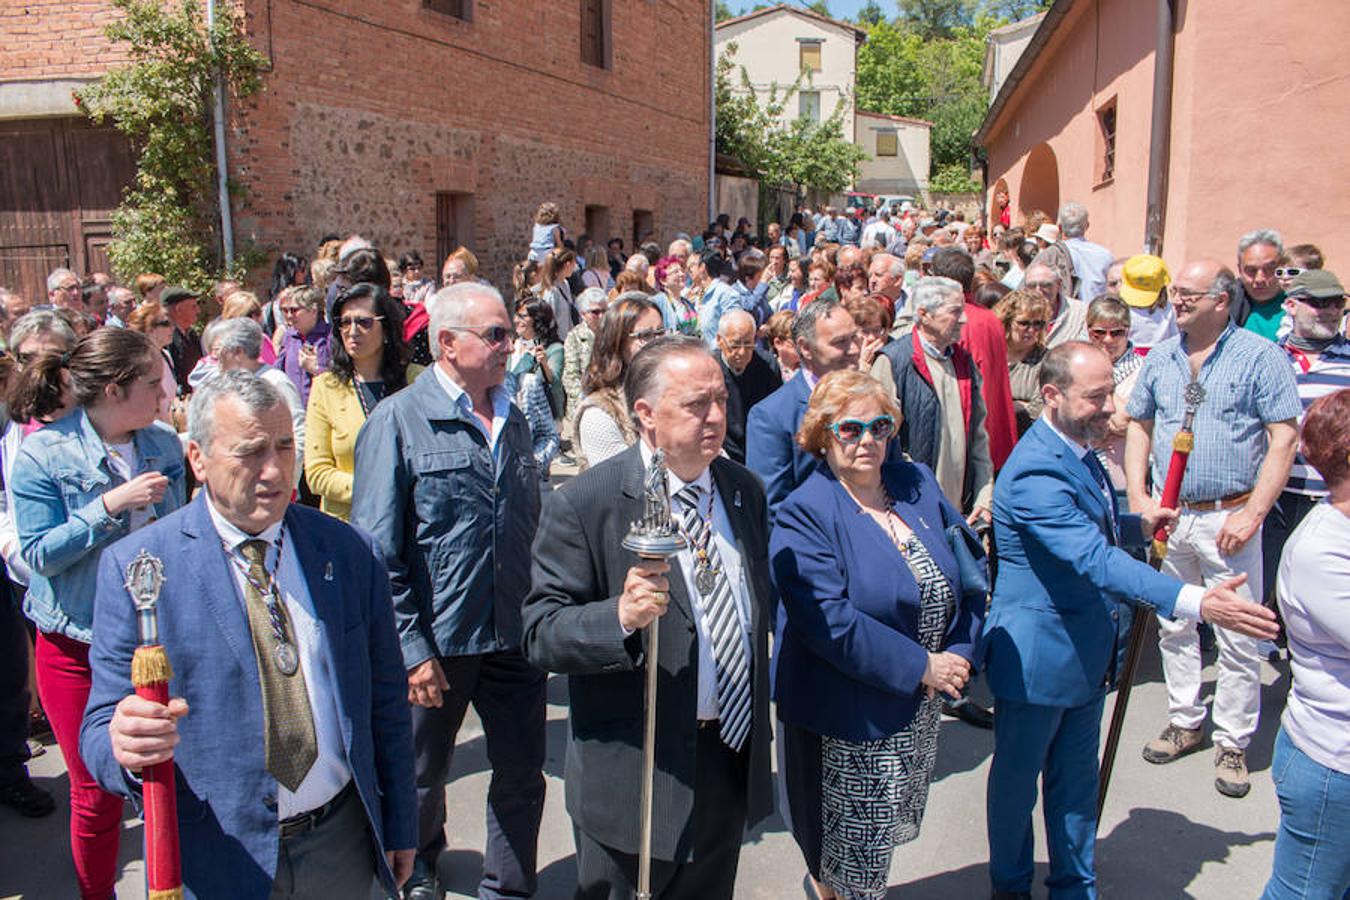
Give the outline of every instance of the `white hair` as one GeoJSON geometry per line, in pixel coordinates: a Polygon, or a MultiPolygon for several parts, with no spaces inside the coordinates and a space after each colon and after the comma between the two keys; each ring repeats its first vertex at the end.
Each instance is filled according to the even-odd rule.
{"type": "Polygon", "coordinates": [[[228,319],[217,319],[210,323],[203,334],[202,343],[203,350],[210,355],[219,355],[222,351],[241,350],[250,360],[257,360],[260,355],[263,333],[260,325],[249,317],[236,317],[228,319]]]}
{"type": "Polygon", "coordinates": [[[576,302],[579,311],[585,311],[599,308],[605,306],[608,302],[608,297],[605,291],[597,287],[588,287],[577,297],[576,302]]]}
{"type": "Polygon", "coordinates": [[[913,292],[913,304],[916,311],[923,311],[929,314],[935,314],[954,299],[963,300],[965,294],[960,284],[952,279],[939,276],[926,276],[919,280],[913,292]]]}
{"type": "Polygon", "coordinates": [[[69,277],[79,278],[77,274],[68,268],[60,267],[51,271],[46,280],[46,286],[49,293],[58,289],[62,281],[69,277]]]}
{"type": "Polygon", "coordinates": [[[1070,201],[1062,205],[1059,211],[1058,222],[1062,238],[1080,238],[1084,236],[1089,224],[1089,216],[1087,208],[1080,202],[1070,201]]]}
{"type": "Polygon", "coordinates": [[[755,319],[750,313],[742,309],[734,309],[724,314],[719,320],[717,334],[720,336],[725,336],[731,325],[739,323],[743,324],[747,319],[753,330],[755,323],[755,319]]]}
{"type": "Polygon", "coordinates": [[[625,264],[625,269],[636,273],[644,277],[647,275],[650,267],[650,262],[646,255],[642,253],[634,253],[628,259],[625,264]]]}
{"type": "Polygon", "coordinates": [[[363,249],[375,249],[373,243],[367,239],[357,234],[353,234],[342,243],[339,248],[338,258],[339,264],[345,262],[348,257],[357,251],[363,249]]]}
{"type": "Polygon", "coordinates": [[[285,402],[283,397],[273,385],[254,374],[243,370],[233,370],[217,373],[196,388],[188,412],[188,438],[199,446],[206,455],[210,455],[214,431],[215,410],[218,401],[226,397],[233,397],[255,416],[285,402]]]}
{"type": "MultiPolygon", "coordinates": [[[[1265,244],[1274,248],[1278,256],[1284,256],[1284,246],[1280,233],[1273,229],[1256,229],[1243,235],[1238,242],[1238,256],[1240,257],[1251,247],[1257,244],[1265,244]]],[[[49,278],[49,289],[51,284],[49,278]]]]}
{"type": "Polygon", "coordinates": [[[487,297],[500,304],[503,310],[510,314],[501,293],[490,285],[478,282],[465,282],[442,288],[425,303],[429,317],[428,340],[434,357],[440,359],[439,337],[442,332],[456,327],[469,325],[468,318],[469,309],[473,300],[480,297],[487,297]]]}

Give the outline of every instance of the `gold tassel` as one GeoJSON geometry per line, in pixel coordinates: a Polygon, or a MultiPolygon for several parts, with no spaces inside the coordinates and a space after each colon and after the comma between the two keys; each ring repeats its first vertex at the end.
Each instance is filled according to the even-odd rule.
{"type": "Polygon", "coordinates": [[[148,890],[148,900],[183,900],[184,896],[184,892],[181,886],[176,888],[161,890],[148,890]]]}
{"type": "MultiPolygon", "coordinates": [[[[166,683],[172,679],[172,669],[164,648],[159,645],[137,647],[133,655],[131,677],[133,686],[140,687],[158,683],[166,683]]],[[[167,899],[171,894],[164,894],[167,899]]],[[[180,893],[175,896],[182,897],[180,893]]]]}

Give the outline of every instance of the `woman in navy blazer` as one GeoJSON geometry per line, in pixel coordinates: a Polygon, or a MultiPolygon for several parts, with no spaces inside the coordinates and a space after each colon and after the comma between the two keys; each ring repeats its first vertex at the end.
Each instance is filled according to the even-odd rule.
{"type": "Polygon", "coordinates": [[[906,460],[885,463],[887,443],[897,430],[901,410],[876,381],[855,370],[828,374],[815,388],[796,440],[803,450],[825,461],[781,505],[770,544],[773,572],[783,602],[774,657],[774,696],[783,731],[784,771],[792,828],[809,870],[808,893],[819,897],[884,898],[893,848],[917,836],[935,756],[942,693],[956,697],[969,677],[984,610],[983,590],[965,590],[945,529],[966,527],[927,467],[906,460]]]}

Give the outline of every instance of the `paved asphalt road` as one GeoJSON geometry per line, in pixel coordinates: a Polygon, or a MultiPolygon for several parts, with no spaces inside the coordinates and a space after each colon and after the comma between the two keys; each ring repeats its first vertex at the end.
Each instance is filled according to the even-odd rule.
{"type": "MultiPolygon", "coordinates": [[[[1243,801],[1222,797],[1213,788],[1212,750],[1207,749],[1163,768],[1144,763],[1138,749],[1164,725],[1165,698],[1155,644],[1145,653],[1142,682],[1135,690],[1098,845],[1098,866],[1102,895],[1111,898],[1209,898],[1229,900],[1258,897],[1268,875],[1279,812],[1269,772],[1274,737],[1288,684],[1287,663],[1265,664],[1262,724],[1248,757],[1254,771],[1252,792],[1243,801]]],[[[984,797],[993,735],[944,719],[934,782],[920,838],[897,850],[891,874],[892,896],[920,900],[959,900],[988,897],[984,797]]],[[[9,809],[0,809],[0,896],[62,900],[76,896],[67,842],[67,784],[59,751],[53,744],[31,767],[36,780],[61,798],[57,813],[40,821],[23,820],[9,809]]],[[[484,807],[488,776],[483,735],[472,712],[463,728],[448,792],[450,850],[441,860],[441,872],[452,897],[474,897],[480,872],[484,807]]],[[[550,683],[548,793],[540,847],[540,899],[569,898],[574,876],[573,841],[563,803],[562,769],[567,716],[565,681],[556,678],[550,683]]],[[[798,851],[777,817],[746,840],[735,895],[746,900],[801,898],[802,863],[798,851]]],[[[144,897],[140,858],[141,822],[129,818],[124,825],[119,897],[144,897]]],[[[1045,858],[1043,835],[1038,834],[1037,858],[1043,873],[1045,858]]],[[[1045,897],[1045,888],[1038,884],[1034,896],[1045,897]]],[[[1205,670],[1212,690],[1213,666],[1205,670]]]]}

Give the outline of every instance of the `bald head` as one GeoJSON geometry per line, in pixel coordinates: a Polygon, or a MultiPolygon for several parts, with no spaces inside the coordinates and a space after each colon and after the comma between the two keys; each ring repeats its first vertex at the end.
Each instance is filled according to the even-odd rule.
{"type": "Polygon", "coordinates": [[[723,360],[732,371],[739,376],[748,365],[753,355],[755,343],[756,323],[752,315],[743,310],[737,309],[724,314],[719,321],[717,344],[723,360]]]}
{"type": "Polygon", "coordinates": [[[836,257],[838,270],[846,266],[862,262],[863,258],[863,254],[861,249],[847,244],[839,249],[836,257]]]}
{"type": "Polygon", "coordinates": [[[1232,270],[1217,260],[1203,259],[1183,264],[1172,283],[1172,297],[1179,329],[1192,338],[1216,335],[1226,327],[1229,315],[1229,307],[1236,290],[1237,279],[1232,270]]]}

